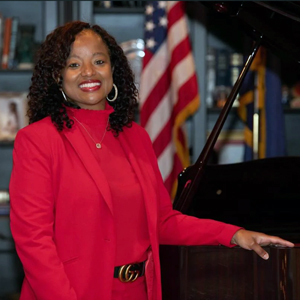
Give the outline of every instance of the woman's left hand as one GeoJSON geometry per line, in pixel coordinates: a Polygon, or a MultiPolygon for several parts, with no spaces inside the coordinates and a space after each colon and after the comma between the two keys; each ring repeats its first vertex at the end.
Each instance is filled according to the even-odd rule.
{"type": "Polygon", "coordinates": [[[266,260],[269,258],[269,254],[262,247],[262,246],[266,246],[272,244],[277,246],[290,247],[294,247],[293,243],[276,236],[274,236],[268,235],[260,232],[250,231],[245,229],[241,229],[236,232],[232,238],[231,243],[239,246],[245,249],[254,251],[261,257],[266,260]]]}

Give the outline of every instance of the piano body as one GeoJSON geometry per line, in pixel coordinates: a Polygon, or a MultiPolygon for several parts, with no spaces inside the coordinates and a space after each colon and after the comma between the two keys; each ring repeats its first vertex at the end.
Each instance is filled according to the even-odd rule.
{"type": "Polygon", "coordinates": [[[229,248],[222,246],[161,246],[161,257],[163,296],[163,300],[185,300],[189,299],[210,300],[300,300],[300,212],[297,208],[300,197],[300,157],[279,157],[225,165],[206,165],[200,186],[195,197],[186,213],[201,218],[209,218],[243,226],[247,229],[264,232],[273,235],[277,235],[296,243],[295,248],[287,248],[271,246],[265,248],[270,255],[269,260],[265,261],[252,251],[248,251],[239,247],[229,248]]]}
{"type": "Polygon", "coordinates": [[[256,253],[237,247],[231,249],[223,246],[172,246],[162,245],[160,249],[162,273],[163,300],[293,300],[300,300],[300,211],[297,205],[300,199],[300,157],[281,157],[261,159],[241,163],[222,165],[209,165],[208,159],[239,89],[258,49],[262,45],[277,51],[286,53],[295,59],[295,63],[300,61],[300,3],[287,1],[273,2],[203,2],[203,5],[237,19],[254,41],[254,47],[222,110],[218,119],[197,161],[179,174],[179,184],[174,203],[174,208],[187,214],[201,218],[208,218],[242,226],[248,229],[282,237],[295,243],[295,248],[288,248],[272,246],[265,247],[271,257],[266,261],[260,258],[256,253]]]}

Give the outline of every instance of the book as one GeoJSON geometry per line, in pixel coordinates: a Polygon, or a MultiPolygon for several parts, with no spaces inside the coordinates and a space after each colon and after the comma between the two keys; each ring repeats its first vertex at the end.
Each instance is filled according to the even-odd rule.
{"type": "Polygon", "coordinates": [[[222,86],[226,87],[231,86],[230,77],[230,54],[229,50],[225,49],[217,49],[216,54],[216,86],[222,86]]]}
{"type": "Polygon", "coordinates": [[[3,43],[3,36],[4,20],[3,16],[0,11],[0,58],[2,57],[3,43]]]}
{"type": "Polygon", "coordinates": [[[213,105],[214,107],[218,107],[222,108],[225,103],[229,94],[230,90],[231,83],[230,82],[230,54],[229,50],[222,48],[218,49],[216,49],[216,54],[215,65],[216,73],[215,86],[213,94],[213,105]]]}
{"type": "Polygon", "coordinates": [[[16,63],[15,59],[16,57],[16,48],[18,36],[19,20],[19,18],[17,17],[12,17],[12,23],[11,34],[9,51],[8,60],[8,68],[11,69],[15,67],[16,63]]]}
{"type": "Polygon", "coordinates": [[[230,54],[230,85],[233,87],[241,72],[243,67],[244,59],[243,54],[235,52],[234,52],[230,54]]]}
{"type": "Polygon", "coordinates": [[[19,27],[19,31],[17,47],[16,59],[18,64],[17,67],[19,69],[29,69],[33,68],[34,62],[34,53],[36,49],[36,45],[34,39],[35,30],[35,26],[33,25],[28,24],[24,25],[25,24],[20,24],[19,27]]]}
{"type": "MultiPolygon", "coordinates": [[[[243,54],[236,52],[234,52],[230,54],[230,81],[231,87],[233,87],[237,80],[243,68],[244,62],[244,58],[243,54]]],[[[239,100],[238,102],[239,96],[239,94],[237,94],[236,99],[233,104],[233,107],[238,107],[239,105],[239,100]]]]}
{"type": "Polygon", "coordinates": [[[12,23],[12,17],[6,17],[4,23],[4,29],[3,44],[2,59],[1,64],[1,68],[4,69],[8,69],[8,60],[10,44],[11,35],[12,23]]]}
{"type": "MultiPolygon", "coordinates": [[[[216,63],[215,70],[216,74],[215,85],[213,93],[213,102],[214,106],[219,107],[223,107],[229,95],[231,90],[239,76],[241,71],[243,67],[243,61],[244,59],[242,53],[232,52],[227,49],[217,49],[216,52],[215,65],[216,63]]],[[[233,106],[238,105],[236,100],[233,106]]]]}
{"type": "Polygon", "coordinates": [[[207,107],[213,107],[214,105],[213,93],[214,93],[216,86],[216,49],[212,47],[209,47],[207,51],[206,58],[206,72],[207,76],[206,83],[206,103],[207,107]]]}

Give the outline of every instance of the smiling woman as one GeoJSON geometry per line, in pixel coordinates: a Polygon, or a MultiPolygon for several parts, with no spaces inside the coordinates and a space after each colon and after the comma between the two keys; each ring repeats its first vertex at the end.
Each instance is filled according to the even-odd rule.
{"type": "Polygon", "coordinates": [[[268,254],[261,246],[269,243],[293,247],[292,243],[280,238],[246,230],[240,227],[212,220],[191,217],[174,210],[169,194],[164,185],[150,138],[146,131],[133,120],[138,96],[133,73],[122,49],[110,35],[101,27],[78,21],[74,21],[57,28],[47,36],[39,51],[28,96],[29,100],[29,125],[18,131],[14,144],[13,157],[14,162],[9,188],[11,205],[10,218],[11,230],[25,274],[20,299],[91,300],[97,299],[106,300],[162,300],[159,244],[200,245],[223,245],[229,247],[239,246],[254,251],[263,258],[268,259],[268,254]]]}

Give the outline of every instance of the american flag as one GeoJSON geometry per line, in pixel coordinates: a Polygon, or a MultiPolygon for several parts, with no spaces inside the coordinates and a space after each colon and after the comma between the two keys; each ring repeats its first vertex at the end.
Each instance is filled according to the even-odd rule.
{"type": "Polygon", "coordinates": [[[165,185],[173,200],[177,187],[177,178],[179,173],[190,164],[190,160],[187,137],[184,127],[185,122],[198,108],[200,103],[195,66],[190,44],[187,21],[185,14],[184,1],[149,1],[145,7],[145,54],[143,62],[139,92],[140,96],[140,123],[150,135],[165,185]]]}

